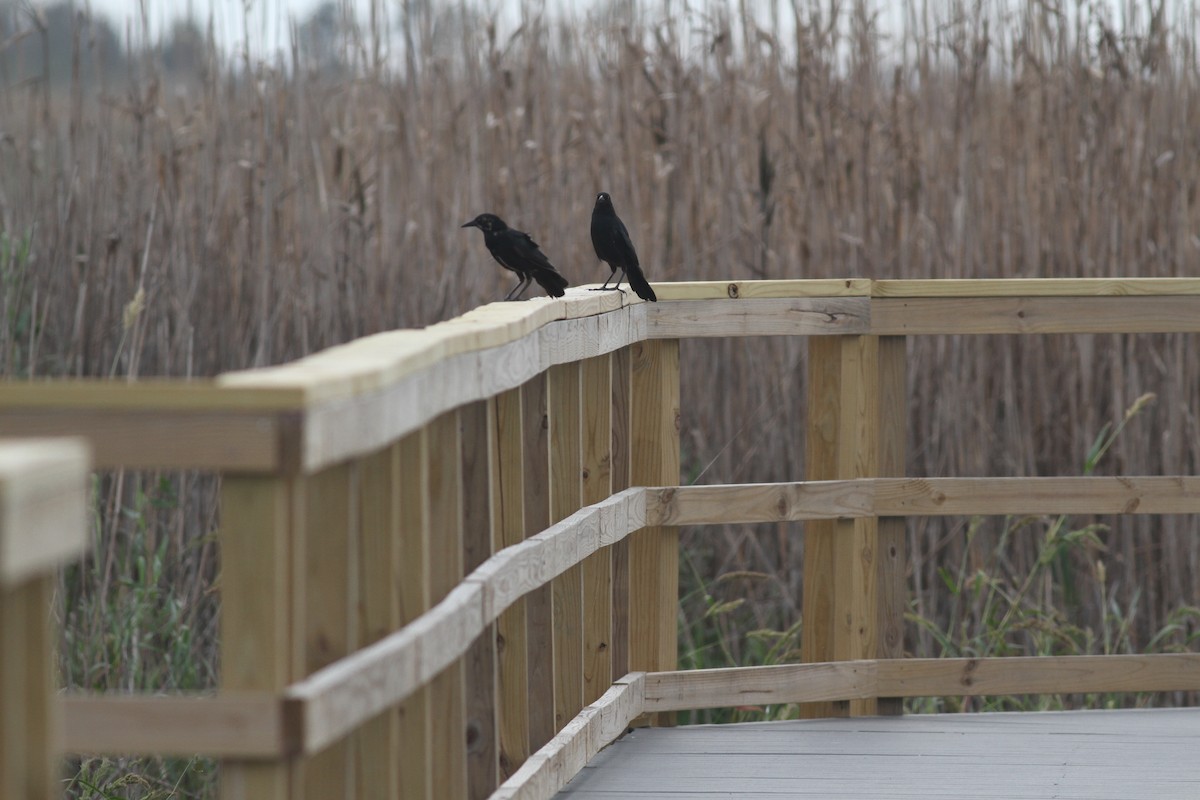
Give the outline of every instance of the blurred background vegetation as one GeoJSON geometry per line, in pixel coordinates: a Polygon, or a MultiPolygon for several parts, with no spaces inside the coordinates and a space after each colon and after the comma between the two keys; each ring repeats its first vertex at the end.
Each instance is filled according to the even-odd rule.
{"type": "MultiPolygon", "coordinates": [[[[594,193],[610,190],[653,280],[856,277],[860,278],[1197,276],[1200,250],[1200,71],[1193,3],[941,2],[608,2],[562,14],[530,1],[512,9],[508,23],[468,3],[374,2],[365,18],[334,2],[291,24],[288,46],[276,54],[215,40],[211,21],[182,19],[158,36],[86,14],[85,4],[0,1],[0,369],[7,378],[201,376],[288,360],[375,331],[428,324],[501,297],[509,282],[461,223],[486,209],[531,232],[573,284],[603,280],[586,232],[594,193]]],[[[908,475],[1198,474],[1200,361],[1196,335],[927,337],[910,341],[908,475]]],[[[1173,517],[909,520],[909,653],[922,656],[1194,650],[1200,633],[1200,522],[1173,517]]],[[[68,686],[112,690],[203,690],[215,686],[219,566],[216,476],[175,471],[97,475],[92,553],[62,577],[63,675],[68,686]]],[[[684,482],[769,482],[803,477],[804,341],[758,339],[683,343],[682,437],[684,482]]],[[[802,525],[716,527],[684,531],[680,652],[683,666],[771,663],[797,658],[803,550],[802,525]]],[[[77,796],[208,796],[213,786],[211,762],[77,762],[77,796]]],[[[1183,695],[1130,697],[999,698],[920,702],[922,710],[1183,702],[1183,695]]],[[[791,708],[696,714],[697,720],[788,716],[791,708]]]]}

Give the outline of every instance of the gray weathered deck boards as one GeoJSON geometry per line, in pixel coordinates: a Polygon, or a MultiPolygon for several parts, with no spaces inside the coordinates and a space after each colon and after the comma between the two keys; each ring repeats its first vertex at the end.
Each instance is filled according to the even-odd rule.
{"type": "Polygon", "coordinates": [[[1025,713],[919,715],[901,717],[820,720],[635,730],[600,753],[558,796],[564,800],[634,797],[643,798],[718,797],[757,798],[805,797],[904,798],[1086,798],[1092,800],[1143,798],[1200,798],[1200,709],[1167,709],[1025,713]]]}

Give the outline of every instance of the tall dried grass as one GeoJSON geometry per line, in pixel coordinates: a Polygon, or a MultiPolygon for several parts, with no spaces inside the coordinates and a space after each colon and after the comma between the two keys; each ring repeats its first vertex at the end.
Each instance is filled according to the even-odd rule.
{"type": "MultiPolygon", "coordinates": [[[[75,81],[52,92],[35,75],[7,75],[0,101],[0,230],[29,253],[5,263],[0,367],[8,376],[198,376],[285,360],[377,330],[430,323],[503,296],[508,281],[461,223],[486,209],[531,232],[572,283],[597,281],[606,275],[591,253],[586,227],[595,192],[611,191],[653,280],[826,277],[1182,276],[1196,273],[1200,158],[1196,15],[1189,3],[1139,15],[1132,5],[1030,3],[1012,11],[952,0],[937,12],[912,1],[885,31],[873,3],[772,3],[759,18],[715,3],[684,13],[668,0],[649,10],[622,3],[562,21],[529,4],[511,36],[469,9],[406,1],[398,24],[345,30],[345,69],[319,71],[301,36],[282,62],[226,61],[209,44],[195,76],[173,79],[151,51],[130,55],[125,77],[75,81]]],[[[910,342],[909,474],[983,476],[1077,474],[1096,434],[1147,391],[1160,397],[1113,446],[1101,472],[1195,475],[1200,461],[1200,377],[1195,336],[926,337],[910,342]]],[[[688,341],[683,350],[683,443],[686,477],[714,483],[802,477],[803,341],[688,341]]],[[[1115,603],[1134,614],[1129,646],[1142,647],[1200,592],[1200,528],[1192,517],[1114,519],[1095,544],[1072,552],[1064,567],[1081,585],[1070,604],[1075,624],[1100,629],[1115,603]]],[[[141,534],[166,545],[155,591],[180,600],[200,631],[194,646],[211,660],[212,482],[192,476],[113,476],[103,481],[96,562],[105,581],[141,534]],[[164,487],[171,503],[141,503],[164,487]]],[[[802,542],[783,526],[688,534],[698,574],[761,573],[771,580],[725,580],[714,592],[749,597],[734,628],[787,627],[797,616],[802,542]]],[[[985,561],[1007,524],[985,522],[968,544],[963,521],[913,520],[910,533],[914,611],[926,619],[950,621],[939,566],[985,561]]],[[[1003,567],[1024,575],[1038,559],[1033,534],[1012,536],[1003,567]]],[[[74,45],[75,75],[105,75],[83,25],[74,45]]],[[[927,631],[913,627],[908,647],[921,654],[937,650],[927,631]]],[[[81,580],[70,602],[113,600],[81,580]]],[[[102,634],[72,617],[73,636],[102,634]]]]}

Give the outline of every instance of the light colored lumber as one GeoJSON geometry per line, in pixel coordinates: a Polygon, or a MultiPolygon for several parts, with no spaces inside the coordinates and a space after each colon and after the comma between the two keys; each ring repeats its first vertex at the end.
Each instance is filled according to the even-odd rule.
{"type": "Polygon", "coordinates": [[[68,694],[62,698],[65,752],[86,755],[124,755],[140,753],[191,757],[196,754],[242,760],[279,760],[294,754],[299,746],[299,729],[285,717],[284,704],[272,693],[235,691],[212,696],[179,696],[68,694]]]}
{"type": "MultiPolygon", "coordinates": [[[[807,340],[805,446],[805,474],[807,487],[841,476],[837,446],[841,428],[842,398],[841,337],[814,337],[807,340]]],[[[834,660],[835,595],[834,552],[838,529],[835,514],[828,519],[815,517],[804,526],[803,553],[804,580],[802,597],[801,658],[805,663],[826,662],[834,660]]],[[[822,702],[800,706],[800,716],[813,718],[847,714],[849,709],[845,703],[822,702]]],[[[772,493],[763,498],[771,504],[764,509],[791,518],[799,506],[772,493]]],[[[725,497],[726,507],[739,505],[731,497],[725,497]]],[[[846,507],[863,502],[861,497],[851,501],[846,507]]]]}
{"type": "MultiPolygon", "coordinates": [[[[612,494],[612,355],[605,355],[586,360],[581,364],[583,476],[581,504],[588,505],[602,501],[612,494]]],[[[598,699],[613,681],[611,644],[613,607],[612,568],[613,555],[611,549],[603,549],[582,561],[584,602],[583,637],[583,702],[588,705],[598,699]]]]}
{"type": "MultiPolygon", "coordinates": [[[[459,413],[450,411],[428,426],[428,494],[430,530],[430,597],[436,602],[462,588],[478,588],[460,584],[463,577],[463,499],[460,424],[459,413]]],[[[465,673],[462,659],[456,659],[434,676],[430,684],[432,773],[433,794],[438,798],[461,798],[467,794],[466,746],[465,673]]],[[[482,619],[472,619],[473,633],[478,634],[483,628],[482,619]]],[[[475,637],[469,636],[459,652],[464,652],[475,637]]]]}
{"type": "Polygon", "coordinates": [[[438,604],[401,630],[338,661],[287,688],[285,695],[302,721],[305,752],[316,752],[383,710],[406,699],[467,652],[472,641],[515,600],[538,586],[545,586],[564,570],[642,527],[646,513],[642,488],[633,488],[585,508],[517,546],[505,548],[479,567],[438,604]]]}
{"type": "Polygon", "coordinates": [[[880,515],[943,516],[948,515],[1067,514],[1200,513],[1200,477],[1129,476],[1124,477],[956,478],[881,480],[875,482],[875,512],[880,515]]]}
{"type": "MultiPolygon", "coordinates": [[[[874,514],[874,483],[868,480],[818,480],[795,483],[722,485],[697,485],[649,489],[647,496],[647,523],[657,525],[700,525],[732,522],[745,523],[821,520],[870,516],[874,514]]],[[[812,536],[813,526],[809,526],[805,536],[812,536]]]]}
{"type": "MultiPolygon", "coordinates": [[[[578,362],[554,366],[547,372],[548,416],[550,434],[550,520],[557,522],[576,512],[582,504],[581,370],[578,362]]],[[[551,584],[553,611],[554,695],[554,731],[560,731],[583,708],[583,606],[582,565],[578,563],[563,571],[551,584]]]]}
{"type": "MultiPolygon", "coordinates": [[[[312,674],[357,650],[358,551],[359,543],[358,486],[359,470],[355,462],[330,467],[306,479],[305,578],[305,673],[312,674]]],[[[302,764],[304,791],[309,798],[355,797],[354,782],[355,738],[332,743],[302,764]]]]}
{"type": "MultiPolygon", "coordinates": [[[[523,597],[517,597],[497,616],[499,719],[499,763],[501,781],[512,774],[529,757],[529,701],[526,609],[523,597]]],[[[493,526],[499,547],[505,548],[520,544],[525,538],[522,393],[518,388],[497,395],[489,403],[494,418],[493,435],[495,440],[492,450],[494,462],[492,474],[493,526]]]]}
{"type": "MultiPolygon", "coordinates": [[[[907,582],[906,521],[903,517],[879,515],[875,540],[871,545],[876,591],[874,614],[875,643],[872,656],[883,659],[902,658],[904,654],[904,614],[908,606],[907,582]]],[[[906,341],[904,337],[881,337],[879,341],[877,377],[879,392],[878,452],[877,473],[882,476],[904,476],[906,472],[906,448],[908,417],[906,341]]],[[[901,699],[883,696],[876,700],[875,712],[881,715],[899,715],[904,712],[901,699]]]]}
{"type": "Polygon", "coordinates": [[[618,737],[643,710],[644,677],[639,673],[631,673],[615,682],[600,698],[583,709],[549,742],[534,755],[492,795],[492,800],[544,800],[550,798],[572,778],[604,747],[618,737]]]}
{"type": "MultiPolygon", "coordinates": [[[[631,349],[630,481],[634,486],[678,483],[680,471],[679,418],[679,340],[656,340],[639,343],[631,349]]],[[[678,566],[678,529],[671,527],[648,527],[631,536],[629,548],[630,588],[629,660],[631,669],[638,671],[659,671],[673,668],[677,662],[678,566]]],[[[670,717],[659,716],[658,722],[670,725],[670,717]]]]}
{"type": "Polygon", "coordinates": [[[0,585],[0,795],[6,798],[30,798],[34,800],[51,800],[60,796],[61,748],[60,708],[56,700],[54,657],[57,635],[50,619],[55,577],[50,573],[27,578],[18,584],[0,585]]]}
{"type": "Polygon", "coordinates": [[[867,296],[857,297],[775,298],[724,300],[685,300],[651,304],[645,309],[647,334],[650,338],[659,339],[792,335],[820,335],[866,333],[871,325],[872,301],[867,296]]]}
{"type": "MultiPolygon", "coordinates": [[[[529,688],[529,747],[536,751],[554,735],[554,694],[553,610],[551,586],[539,581],[524,591],[527,622],[527,679],[529,688]]],[[[547,374],[541,373],[520,387],[523,419],[524,511],[526,536],[531,537],[548,528],[550,523],[549,470],[549,447],[547,374]]]]}
{"type": "Polygon", "coordinates": [[[655,284],[656,292],[660,302],[685,300],[787,298],[856,296],[869,296],[872,290],[873,280],[852,278],[846,279],[703,281],[664,283],[655,284]]]}
{"type": "Polygon", "coordinates": [[[706,708],[777,705],[802,702],[813,703],[871,698],[876,696],[876,661],[842,661],[769,666],[646,673],[645,705],[647,711],[673,711],[706,708]]]}
{"type": "Polygon", "coordinates": [[[934,334],[1038,334],[1061,333],[1164,333],[1200,331],[1200,295],[1154,297],[1142,296],[1114,297],[997,297],[877,298],[871,300],[870,332],[881,335],[934,334]]]}
{"type": "MultiPolygon", "coordinates": [[[[495,550],[494,519],[493,505],[498,501],[493,492],[496,466],[493,409],[491,403],[480,401],[463,407],[459,412],[461,433],[463,510],[463,569],[470,573],[492,556],[495,550]]],[[[497,674],[497,636],[495,622],[488,622],[470,647],[464,659],[466,690],[465,697],[467,760],[467,798],[482,800],[492,793],[500,781],[497,707],[498,699],[497,674]]]]}
{"type": "Polygon", "coordinates": [[[914,280],[878,280],[871,282],[870,292],[873,297],[1005,297],[1063,297],[1200,295],[1200,278],[1006,278],[1002,279],[936,279],[914,280]]]}
{"type": "MultiPolygon", "coordinates": [[[[221,554],[221,693],[278,692],[303,673],[303,605],[305,572],[302,559],[306,516],[305,479],[229,475],[222,477],[220,542],[221,554]]],[[[229,759],[221,763],[220,797],[224,800],[290,800],[298,795],[298,776],[293,765],[229,759]]]]}
{"type": "Polygon", "coordinates": [[[88,516],[90,456],[87,445],[80,439],[19,439],[5,441],[0,446],[0,591],[36,576],[48,575],[61,565],[78,558],[85,550],[89,541],[88,516]]]}
{"type": "Polygon", "coordinates": [[[98,468],[151,468],[160,467],[219,470],[245,473],[278,471],[289,465],[285,443],[297,428],[288,413],[242,412],[225,413],[205,411],[114,410],[79,408],[18,409],[0,412],[0,436],[78,436],[86,439],[92,448],[94,465],[98,468]]]}
{"type": "Polygon", "coordinates": [[[0,381],[0,408],[6,413],[22,410],[44,410],[131,412],[208,412],[219,415],[241,412],[298,410],[303,407],[305,399],[302,393],[288,389],[262,388],[239,389],[222,386],[217,381],[146,378],[133,381],[86,378],[75,378],[68,380],[0,381]]]}
{"type": "MultiPolygon", "coordinates": [[[[612,353],[612,429],[611,484],[613,493],[618,493],[630,488],[630,471],[631,378],[631,348],[625,347],[612,353]]],[[[611,654],[613,676],[623,675],[629,672],[629,629],[630,625],[629,586],[630,571],[628,539],[623,539],[612,545],[612,588],[613,600],[611,654]]]]}
{"type": "MultiPolygon", "coordinates": [[[[358,628],[362,645],[369,645],[384,638],[401,627],[400,588],[404,578],[402,528],[400,500],[403,491],[401,472],[401,446],[396,444],[361,459],[358,477],[360,546],[358,550],[359,595],[358,610],[358,628]]],[[[366,722],[355,734],[356,775],[355,784],[360,796],[372,800],[390,800],[400,794],[400,760],[395,756],[400,750],[400,715],[390,711],[366,722]]]]}
{"type": "Polygon", "coordinates": [[[1177,654],[987,658],[977,659],[906,659],[882,660],[877,663],[877,692],[882,695],[902,697],[960,695],[1067,694],[1098,692],[1200,690],[1200,654],[1177,654]]]}
{"type": "MultiPolygon", "coordinates": [[[[422,429],[401,439],[397,446],[400,452],[400,548],[402,552],[399,594],[401,625],[411,625],[432,607],[429,585],[430,529],[428,506],[427,431],[422,429]]],[[[414,800],[432,800],[431,710],[429,687],[415,683],[396,693],[395,700],[403,700],[397,710],[400,750],[405,756],[398,760],[400,767],[400,796],[414,800]]],[[[401,671],[390,665],[369,674],[364,683],[373,687],[396,677],[401,671]]],[[[352,729],[379,709],[369,708],[364,713],[332,731],[333,736],[352,729]]],[[[406,633],[403,629],[366,648],[388,653],[387,648],[406,633]]],[[[327,707],[343,712],[350,709],[348,698],[334,697],[327,707]]],[[[370,656],[369,652],[361,651],[354,656],[361,661],[370,656]]],[[[378,706],[389,707],[390,702],[378,706]]]]}

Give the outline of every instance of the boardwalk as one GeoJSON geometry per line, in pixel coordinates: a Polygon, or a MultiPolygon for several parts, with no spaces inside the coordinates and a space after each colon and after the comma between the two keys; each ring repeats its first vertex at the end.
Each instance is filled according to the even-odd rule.
{"type": "Polygon", "coordinates": [[[843,797],[876,800],[899,798],[1085,798],[1092,800],[1143,798],[1200,798],[1200,709],[921,715],[634,730],[603,751],[557,796],[563,800],[599,800],[603,798],[721,798],[843,797]]]}

